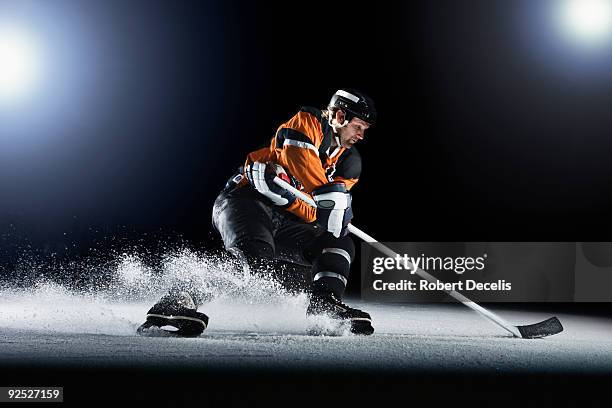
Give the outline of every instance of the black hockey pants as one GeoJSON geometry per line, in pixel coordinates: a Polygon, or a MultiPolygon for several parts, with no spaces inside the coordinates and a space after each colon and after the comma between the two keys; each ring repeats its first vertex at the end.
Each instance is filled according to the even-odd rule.
{"type": "Polygon", "coordinates": [[[213,212],[213,224],[220,234],[227,250],[249,265],[250,269],[256,272],[267,269],[273,271],[275,277],[286,285],[298,289],[309,288],[313,280],[324,284],[334,291],[337,296],[341,298],[347,283],[351,263],[354,259],[355,249],[352,239],[348,236],[336,238],[331,234],[315,225],[306,223],[298,217],[275,206],[249,185],[238,188],[230,185],[221,192],[214,203],[213,212]]]}

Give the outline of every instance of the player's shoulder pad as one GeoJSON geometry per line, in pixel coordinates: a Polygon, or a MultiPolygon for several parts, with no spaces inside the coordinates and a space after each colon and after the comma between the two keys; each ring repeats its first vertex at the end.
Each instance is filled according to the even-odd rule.
{"type": "Polygon", "coordinates": [[[333,135],[333,131],[329,123],[327,118],[323,116],[323,111],[317,108],[308,106],[302,106],[299,112],[303,112],[313,116],[317,120],[320,125],[322,134],[322,139],[320,143],[319,150],[321,156],[330,147],[332,140],[333,135]]]}
{"type": "Polygon", "coordinates": [[[350,149],[345,149],[341,156],[340,156],[336,165],[336,171],[334,175],[343,177],[347,179],[356,179],[360,177],[362,166],[362,162],[361,157],[357,149],[354,146],[350,149]]]}
{"type": "Polygon", "coordinates": [[[300,108],[300,112],[305,112],[310,114],[314,116],[317,120],[322,121],[322,112],[321,110],[314,107],[306,106],[304,106],[300,108]]]}
{"type": "Polygon", "coordinates": [[[276,146],[282,147],[288,139],[294,146],[309,148],[316,151],[321,143],[322,138],[321,133],[320,119],[322,115],[321,111],[314,108],[302,107],[289,121],[279,127],[276,134],[276,146]]]}

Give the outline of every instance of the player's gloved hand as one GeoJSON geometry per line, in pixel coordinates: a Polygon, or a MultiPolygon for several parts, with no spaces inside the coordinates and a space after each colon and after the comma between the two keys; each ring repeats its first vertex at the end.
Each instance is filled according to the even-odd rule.
{"type": "Polygon", "coordinates": [[[245,168],[246,176],[250,183],[257,191],[271,200],[273,204],[284,207],[288,207],[295,201],[296,197],[292,194],[274,183],[273,180],[277,176],[285,181],[292,182],[282,166],[271,162],[267,163],[255,162],[245,168]]]}
{"type": "Polygon", "coordinates": [[[330,232],[336,238],[347,235],[348,231],[347,227],[353,217],[351,205],[351,196],[343,182],[326,184],[312,191],[313,198],[317,205],[316,221],[318,225],[330,232]]]}

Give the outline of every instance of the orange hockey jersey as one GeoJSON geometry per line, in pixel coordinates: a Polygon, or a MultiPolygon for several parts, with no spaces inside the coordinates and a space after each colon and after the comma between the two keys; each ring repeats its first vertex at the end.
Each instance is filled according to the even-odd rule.
{"type": "MultiPolygon", "coordinates": [[[[335,134],[320,109],[309,107],[303,107],[297,114],[279,127],[269,146],[252,152],[247,157],[245,166],[256,161],[263,162],[274,162],[280,165],[301,184],[298,188],[309,194],[318,187],[331,182],[344,182],[349,191],[357,181],[361,171],[361,158],[355,147],[348,149],[341,147],[330,147],[335,134]]],[[[296,200],[286,210],[302,218],[307,222],[313,222],[316,218],[316,211],[300,200],[296,200]]]]}

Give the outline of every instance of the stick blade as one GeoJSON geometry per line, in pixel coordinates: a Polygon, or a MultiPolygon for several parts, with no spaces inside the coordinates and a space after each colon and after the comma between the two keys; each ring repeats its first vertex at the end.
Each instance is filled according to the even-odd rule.
{"type": "Polygon", "coordinates": [[[531,339],[536,338],[540,338],[557,334],[563,331],[563,327],[561,323],[557,317],[551,317],[551,318],[535,324],[521,326],[517,326],[518,329],[523,338],[527,338],[531,339]]]}

